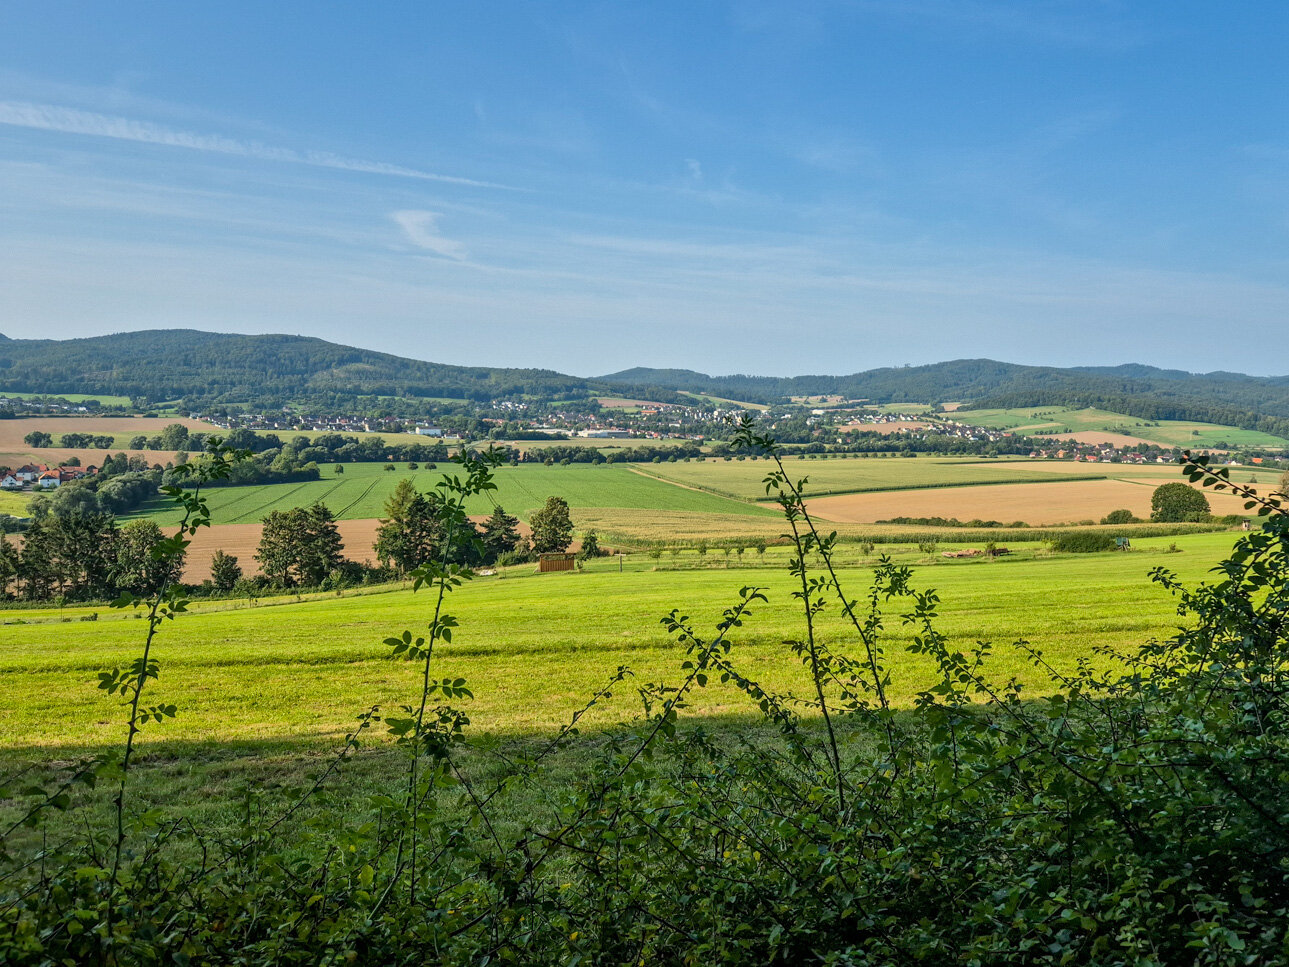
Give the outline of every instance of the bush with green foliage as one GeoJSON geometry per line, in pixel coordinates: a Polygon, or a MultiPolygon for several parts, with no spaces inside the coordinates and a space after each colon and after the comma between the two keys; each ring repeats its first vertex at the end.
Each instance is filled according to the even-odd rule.
{"type": "Polygon", "coordinates": [[[1210,512],[1210,506],[1204,494],[1184,482],[1163,484],[1152,493],[1152,521],[1165,522],[1197,521],[1206,519],[1210,512]]]}
{"type": "Polygon", "coordinates": [[[1138,522],[1138,518],[1129,509],[1117,509],[1112,511],[1101,519],[1100,523],[1103,525],[1119,525],[1138,522]]]}

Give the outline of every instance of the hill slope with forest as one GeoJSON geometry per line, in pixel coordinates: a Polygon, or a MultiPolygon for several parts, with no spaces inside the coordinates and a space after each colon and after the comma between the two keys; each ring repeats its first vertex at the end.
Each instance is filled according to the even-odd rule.
{"type": "Polygon", "coordinates": [[[223,403],[247,403],[266,407],[301,401],[322,409],[344,409],[360,397],[444,398],[482,402],[500,398],[570,399],[606,394],[673,402],[684,392],[768,404],[796,396],[838,395],[881,403],[954,401],[977,407],[1094,406],[1140,418],[1204,421],[1289,436],[1289,377],[1257,377],[1225,372],[1194,374],[1139,365],[1069,368],[1027,366],[984,359],[957,360],[915,367],[881,368],[843,376],[713,376],[689,370],[637,368],[589,379],[548,370],[457,366],[410,359],[301,336],[220,334],[189,330],[154,330],[70,340],[0,339],[0,392],[81,393],[128,396],[138,401],[182,400],[194,407],[223,403]]]}
{"type": "Polygon", "coordinates": [[[361,396],[443,397],[486,401],[503,396],[534,395],[554,398],[589,394],[588,381],[547,370],[464,367],[420,361],[299,336],[219,334],[190,330],[155,330],[71,340],[5,340],[0,343],[0,390],[50,393],[104,393],[154,401],[174,399],[197,401],[244,402],[274,398],[316,400],[361,396]]]}
{"type": "Polygon", "coordinates": [[[1136,364],[1113,367],[1062,368],[1027,366],[984,359],[959,360],[914,367],[884,368],[843,376],[824,375],[775,378],[737,375],[713,377],[687,370],[655,370],[638,368],[600,377],[606,383],[625,378],[638,383],[755,402],[768,402],[785,397],[835,395],[881,403],[921,402],[926,403],[961,402],[972,408],[1001,408],[1039,406],[1097,407],[1141,418],[1201,421],[1254,429],[1280,436],[1289,436],[1289,377],[1258,377],[1222,372],[1194,374],[1136,364]]]}

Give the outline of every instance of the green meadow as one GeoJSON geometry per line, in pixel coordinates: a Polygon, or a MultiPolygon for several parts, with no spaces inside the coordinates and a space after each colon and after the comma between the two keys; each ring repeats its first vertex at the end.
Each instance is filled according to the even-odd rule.
{"type": "MultiPolygon", "coordinates": [[[[804,689],[806,676],[785,642],[801,633],[783,553],[774,548],[765,556],[706,557],[599,559],[580,572],[539,575],[530,565],[475,579],[450,597],[448,609],[461,623],[451,642],[438,646],[435,675],[467,677],[475,694],[469,710],[477,731],[498,736],[540,735],[556,727],[620,666],[629,666],[641,681],[676,677],[684,651],[658,623],[673,607],[690,616],[700,633],[708,633],[744,584],[765,587],[769,598],[734,636],[734,659],[748,674],[776,688],[804,689]]],[[[381,592],[204,604],[164,625],[155,648],[163,673],[152,694],[180,707],[175,720],[147,728],[147,745],[191,744],[215,747],[231,743],[264,750],[325,749],[352,726],[356,713],[375,704],[388,708],[410,700],[416,689],[417,668],[388,660],[384,637],[425,627],[433,605],[429,597],[397,586],[381,592]]],[[[916,585],[939,589],[941,628],[958,650],[986,640],[997,644],[992,671],[1001,680],[1014,675],[1041,694],[1046,680],[1010,642],[1022,637],[1043,650],[1057,667],[1068,669],[1081,657],[1105,664],[1100,648],[1130,650],[1153,636],[1167,635],[1175,622],[1175,601],[1148,580],[1148,570],[1162,564],[1191,582],[1202,578],[1228,551],[1234,538],[1228,533],[1142,540],[1131,554],[1055,555],[1031,546],[1011,558],[954,562],[922,556],[914,547],[892,548],[896,560],[914,566],[916,585]]],[[[0,736],[8,748],[43,758],[117,742],[121,737],[120,702],[95,689],[97,672],[131,661],[141,647],[145,623],[111,609],[42,609],[0,611],[0,672],[12,688],[0,711],[0,736]]],[[[887,624],[894,699],[904,704],[931,681],[924,661],[904,652],[910,632],[894,617],[887,624]]],[[[698,695],[688,714],[697,718],[739,716],[749,712],[735,693],[715,684],[698,695]]],[[[840,650],[858,648],[856,637],[830,605],[819,626],[823,640],[840,650]]],[[[626,687],[623,700],[598,708],[586,721],[593,726],[630,719],[638,710],[626,687]]],[[[862,597],[869,571],[850,550],[842,574],[850,595],[862,597]]]]}
{"type": "Polygon", "coordinates": [[[26,516],[28,504],[31,497],[30,493],[0,491],[0,514],[6,514],[19,517],[26,516]]]}
{"type": "Polygon", "coordinates": [[[124,396],[104,394],[83,394],[67,393],[51,394],[5,391],[3,395],[11,398],[30,399],[50,398],[63,399],[71,403],[84,403],[91,400],[96,401],[105,406],[128,406],[132,403],[130,397],[124,396]]]}
{"type": "MultiPolygon", "coordinates": [[[[522,518],[541,508],[549,496],[563,496],[575,513],[582,508],[604,507],[643,510],[671,510],[729,515],[772,515],[774,511],[710,493],[688,489],[638,473],[624,465],[569,464],[564,465],[525,464],[498,468],[494,477],[497,488],[491,495],[475,498],[467,508],[471,513],[488,514],[494,502],[522,518]]],[[[419,490],[430,491],[456,466],[447,462],[432,470],[425,465],[413,472],[401,463],[391,472],[378,463],[346,464],[339,475],[334,465],[323,466],[320,481],[216,488],[207,491],[213,520],[219,524],[261,522],[271,512],[323,501],[339,519],[378,518],[384,513],[384,505],[400,479],[409,478],[419,490]]],[[[160,498],[142,507],[134,516],[149,516],[165,526],[177,522],[178,514],[170,503],[160,498]]]]}

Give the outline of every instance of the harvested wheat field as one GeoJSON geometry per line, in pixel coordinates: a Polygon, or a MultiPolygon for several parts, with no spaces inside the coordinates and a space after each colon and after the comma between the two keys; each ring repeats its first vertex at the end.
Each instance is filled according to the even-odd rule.
{"type": "Polygon", "coordinates": [[[54,466],[63,465],[72,458],[78,459],[83,467],[101,465],[106,456],[124,453],[128,456],[142,456],[151,465],[173,462],[176,451],[146,450],[135,450],[114,447],[109,450],[53,447],[36,449],[20,447],[16,450],[0,450],[0,466],[14,467],[32,463],[54,466]]]}
{"type": "Polygon", "coordinates": [[[180,422],[192,432],[219,433],[225,432],[207,422],[182,418],[117,416],[113,417],[76,417],[36,416],[0,421],[0,465],[16,466],[31,462],[56,465],[75,457],[84,465],[99,465],[107,453],[124,452],[131,456],[142,455],[152,464],[173,461],[174,451],[127,450],[123,445],[136,435],[155,436],[168,425],[180,422]],[[51,434],[56,444],[65,433],[111,434],[116,438],[115,445],[108,450],[53,447],[36,449],[28,446],[24,441],[25,436],[35,430],[51,434]]]}
{"type": "MultiPolygon", "coordinates": [[[[861,523],[904,517],[935,517],[990,520],[1045,525],[1098,520],[1113,510],[1125,507],[1141,518],[1149,518],[1151,497],[1159,482],[1175,482],[1175,474],[1167,481],[1103,480],[991,485],[895,492],[868,493],[826,497],[808,501],[809,510],[823,519],[839,523],[861,523]]],[[[1214,514],[1244,513],[1243,501],[1230,495],[1207,493],[1214,514]]]]}
{"type": "MultiPolygon", "coordinates": [[[[1007,461],[1007,465],[1043,473],[1058,474],[1064,476],[1082,475],[1119,478],[1158,477],[1163,482],[1183,479],[1177,464],[1115,464],[1111,463],[1044,460],[1035,459],[1028,461],[1015,460],[1007,461]]],[[[963,464],[969,466],[998,467],[1002,461],[963,464]]]]}
{"type": "Polygon", "coordinates": [[[870,423],[860,422],[843,425],[839,429],[844,431],[871,432],[887,435],[924,429],[931,425],[925,421],[907,420],[879,423],[870,423]]]}
{"type": "Polygon", "coordinates": [[[0,421],[0,451],[24,448],[24,437],[33,431],[43,431],[52,435],[56,442],[62,434],[75,433],[110,434],[127,437],[142,434],[150,436],[158,434],[167,426],[178,423],[183,425],[193,432],[216,433],[226,432],[205,421],[173,417],[131,417],[127,416],[101,417],[96,416],[84,417],[33,416],[0,421]]]}
{"type": "Polygon", "coordinates": [[[1152,446],[1161,445],[1162,441],[1143,438],[1105,430],[1092,430],[1055,434],[1040,434],[1046,438],[1093,445],[1098,444],[1106,444],[1119,447],[1131,445],[1146,446],[1152,446]]]}

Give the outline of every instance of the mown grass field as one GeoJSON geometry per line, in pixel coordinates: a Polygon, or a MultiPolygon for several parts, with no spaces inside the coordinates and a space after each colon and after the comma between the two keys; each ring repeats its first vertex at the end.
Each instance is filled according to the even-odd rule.
{"type": "Polygon", "coordinates": [[[1058,434],[1067,429],[1076,434],[1088,431],[1108,431],[1110,441],[1117,435],[1147,440],[1165,446],[1188,446],[1211,447],[1223,442],[1236,447],[1283,447],[1287,440],[1264,433],[1216,424],[1184,421],[1151,421],[1095,408],[1076,409],[1067,407],[1025,407],[1027,408],[960,410],[955,412],[953,418],[976,425],[1015,430],[1029,435],[1050,433],[1058,434]]]}
{"type": "MultiPolygon", "coordinates": [[[[451,597],[449,609],[461,623],[450,644],[441,645],[437,675],[468,677],[476,695],[470,711],[477,730],[498,735],[543,733],[554,728],[620,665],[629,665],[643,681],[676,676],[684,650],[666,636],[658,620],[674,607],[691,616],[700,632],[709,632],[741,585],[765,586],[771,598],[735,636],[735,660],[759,680],[787,689],[805,686],[802,668],[783,641],[801,634],[781,556],[772,550],[767,557],[725,569],[718,560],[700,569],[689,555],[676,570],[636,555],[621,574],[617,560],[599,560],[582,573],[536,575],[530,566],[473,582],[451,597]]],[[[176,720],[148,728],[147,743],[214,745],[233,743],[326,747],[351,726],[355,714],[375,703],[387,707],[411,700],[418,670],[386,659],[385,636],[425,626],[432,604],[426,595],[392,592],[244,606],[210,605],[164,626],[155,653],[163,668],[154,695],[179,706],[176,720]]],[[[1014,559],[917,565],[916,584],[940,589],[942,628],[960,650],[979,640],[996,641],[995,676],[1016,675],[1040,693],[1045,679],[1007,642],[1024,637],[1064,668],[1106,646],[1127,650],[1173,626],[1175,602],[1146,579],[1152,566],[1167,565],[1189,580],[1201,578],[1232,545],[1232,534],[1142,540],[1135,552],[1092,555],[1021,555],[1014,559]],[[1171,542],[1183,553],[1165,552],[1171,542]]],[[[105,609],[98,621],[81,621],[83,609],[1,611],[0,671],[11,687],[0,711],[0,737],[9,748],[52,757],[120,739],[120,703],[95,689],[97,671],[127,662],[139,651],[145,623],[105,609]]],[[[925,664],[901,650],[909,632],[892,619],[889,657],[894,673],[893,697],[903,704],[930,682],[925,664]]],[[[746,710],[736,694],[715,685],[697,698],[690,715],[722,716],[746,710]]],[[[823,638],[838,648],[855,648],[854,636],[832,613],[820,623],[823,638]]],[[[598,709],[588,721],[602,724],[634,716],[636,706],[628,700],[598,709]]],[[[845,573],[851,595],[860,595],[868,580],[865,569],[850,566],[845,573]]],[[[919,552],[907,548],[900,559],[916,563],[919,552]]]]}
{"type": "MultiPolygon", "coordinates": [[[[680,487],[635,472],[626,466],[578,464],[549,466],[528,464],[496,469],[496,492],[474,499],[467,508],[471,514],[489,514],[494,502],[523,519],[542,506],[550,495],[563,496],[576,515],[581,508],[601,507],[650,510],[672,510],[729,515],[773,515],[773,510],[704,492],[680,487]]],[[[395,471],[386,471],[383,464],[345,464],[344,474],[336,474],[335,466],[324,466],[322,480],[301,483],[213,488],[207,492],[214,522],[231,524],[261,521],[271,512],[323,501],[339,519],[379,518],[399,479],[409,478],[419,490],[430,491],[456,465],[445,463],[432,470],[424,466],[413,472],[401,463],[395,471]]],[[[148,516],[165,525],[177,522],[178,514],[167,501],[159,499],[143,507],[133,516],[148,516]]]]}
{"type": "MultiPolygon", "coordinates": [[[[785,460],[786,468],[794,480],[808,476],[807,494],[867,492],[994,483],[1053,482],[1053,473],[1033,469],[1032,464],[1018,461],[982,461],[978,458],[961,459],[936,457],[841,459],[813,460],[789,456],[785,460]]],[[[703,462],[651,464],[640,465],[641,471],[682,485],[706,488],[743,499],[764,500],[766,496],[763,479],[775,466],[767,459],[728,460],[709,458],[703,462]]],[[[1088,474],[1083,465],[1061,463],[1070,477],[1088,474]]]]}

